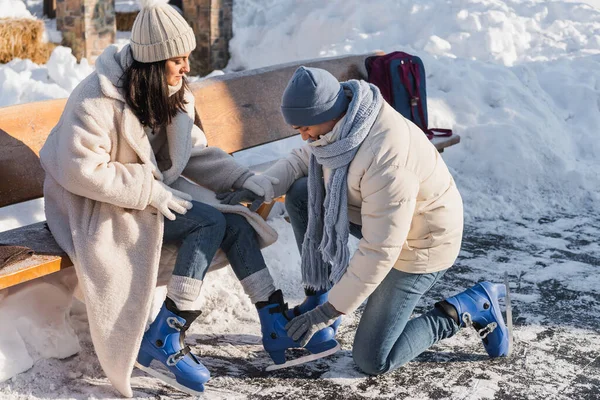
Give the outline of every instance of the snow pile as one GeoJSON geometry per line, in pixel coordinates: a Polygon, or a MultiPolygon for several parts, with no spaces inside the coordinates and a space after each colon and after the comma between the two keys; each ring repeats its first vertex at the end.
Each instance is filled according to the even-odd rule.
{"type": "Polygon", "coordinates": [[[367,2],[356,0],[337,2],[278,0],[237,0],[234,15],[234,37],[230,45],[232,56],[230,64],[231,69],[253,68],[300,59],[364,53],[378,49],[389,51],[400,49],[420,53],[427,52],[435,55],[492,62],[508,66],[531,61],[546,61],[567,56],[572,57],[600,53],[600,12],[591,6],[581,3],[550,2],[545,0],[452,0],[399,1],[377,0],[367,2]]]}
{"type": "Polygon", "coordinates": [[[39,279],[21,285],[17,288],[10,288],[0,292],[0,383],[5,380],[32,367],[34,363],[40,359],[68,357],[80,351],[78,339],[71,325],[69,316],[72,299],[72,288],[76,281],[74,270],[70,269],[45,278],[39,279]]]}
{"type": "Polygon", "coordinates": [[[59,46],[53,51],[47,64],[48,74],[51,80],[55,82],[60,86],[70,92],[77,86],[77,84],[92,72],[93,72],[93,68],[88,64],[87,59],[82,59],[80,63],[78,64],[70,48],[59,46]]]}
{"type": "MultiPolygon", "coordinates": [[[[426,66],[430,120],[430,127],[452,128],[462,139],[461,144],[448,150],[444,157],[456,179],[464,199],[467,218],[514,217],[525,214],[544,214],[558,210],[570,212],[593,208],[600,199],[600,164],[596,160],[600,145],[596,128],[600,120],[600,11],[586,4],[542,1],[457,0],[453,1],[391,1],[299,2],[270,0],[258,3],[250,0],[239,0],[234,15],[234,37],[230,46],[232,57],[227,69],[235,70],[311,58],[373,52],[378,49],[386,51],[403,50],[421,56],[426,66]]],[[[295,138],[237,156],[248,165],[260,158],[277,158],[302,142],[295,138]]]]}
{"type": "Polygon", "coordinates": [[[0,107],[17,104],[50,99],[67,97],[77,84],[94,70],[84,58],[79,65],[69,48],[60,46],[54,49],[49,60],[46,65],[39,65],[27,60],[15,59],[6,64],[0,64],[0,91],[2,95],[0,99],[0,107]]]}
{"type": "Polygon", "coordinates": [[[32,19],[35,18],[27,8],[25,4],[22,0],[0,0],[0,18],[28,18],[32,19]]]}

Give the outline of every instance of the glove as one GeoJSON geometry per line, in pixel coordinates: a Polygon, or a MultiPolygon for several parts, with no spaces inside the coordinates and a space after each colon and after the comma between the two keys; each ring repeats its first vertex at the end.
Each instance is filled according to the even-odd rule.
{"type": "Polygon", "coordinates": [[[176,218],[172,211],[176,212],[183,215],[193,206],[191,202],[192,198],[189,194],[179,191],[168,186],[158,180],[154,180],[152,184],[152,190],[151,194],[150,205],[155,208],[169,220],[175,220],[176,218]]]}
{"type": "Polygon", "coordinates": [[[251,203],[249,208],[251,212],[256,212],[260,206],[260,205],[264,203],[264,196],[259,196],[253,192],[247,189],[241,189],[233,191],[220,193],[215,196],[222,204],[235,205],[243,202],[247,203],[251,203]]]}
{"type": "Polygon", "coordinates": [[[285,328],[289,337],[296,341],[302,338],[299,343],[302,347],[306,346],[314,334],[323,329],[329,326],[342,314],[338,311],[328,302],[327,302],[309,311],[296,317],[286,324],[285,328]]]}
{"type": "Polygon", "coordinates": [[[274,196],[274,190],[273,185],[279,183],[279,179],[266,175],[252,175],[243,183],[242,188],[247,189],[251,191],[257,195],[264,197],[265,202],[269,203],[273,200],[274,196]]]}

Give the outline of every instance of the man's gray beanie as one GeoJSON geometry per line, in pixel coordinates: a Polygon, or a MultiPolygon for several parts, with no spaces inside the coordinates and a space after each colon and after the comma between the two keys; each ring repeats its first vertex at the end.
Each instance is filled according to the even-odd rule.
{"type": "Polygon", "coordinates": [[[168,4],[168,0],[139,0],[142,7],[134,22],[131,33],[130,46],[135,60],[139,62],[148,63],[165,60],[185,54],[195,49],[196,43],[194,32],[187,22],[172,6],[168,4]]]}
{"type": "Polygon", "coordinates": [[[338,80],[326,70],[301,66],[295,72],[288,84],[283,95],[281,109],[284,119],[288,124],[298,126],[308,126],[315,125],[335,119],[347,110],[349,100],[338,80]]]}

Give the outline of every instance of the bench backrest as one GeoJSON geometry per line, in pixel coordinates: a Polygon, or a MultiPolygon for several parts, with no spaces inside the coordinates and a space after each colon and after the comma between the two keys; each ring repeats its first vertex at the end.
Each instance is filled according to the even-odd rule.
{"type": "MultiPolygon", "coordinates": [[[[281,96],[292,74],[299,65],[318,67],[328,70],[341,81],[352,79],[366,79],[365,58],[370,55],[358,55],[298,62],[223,75],[190,84],[196,100],[196,108],[199,119],[198,123],[205,132],[210,146],[215,146],[231,153],[292,136],[298,133],[284,122],[279,109],[281,96]]],[[[57,124],[67,99],[60,99],[25,104],[0,108],[0,207],[42,197],[42,188],[44,173],[39,162],[38,154],[52,128],[57,124]]]]}

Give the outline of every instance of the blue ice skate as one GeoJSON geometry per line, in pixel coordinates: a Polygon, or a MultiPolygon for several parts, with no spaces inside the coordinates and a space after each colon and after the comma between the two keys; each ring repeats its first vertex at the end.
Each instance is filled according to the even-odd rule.
{"type": "Polygon", "coordinates": [[[275,364],[271,365],[265,369],[269,371],[280,369],[302,364],[331,355],[338,351],[340,347],[334,337],[335,333],[331,326],[321,330],[315,334],[304,348],[310,352],[311,354],[291,360],[286,362],[285,351],[292,348],[302,348],[299,343],[292,340],[287,334],[285,327],[289,320],[285,315],[288,305],[283,303],[283,296],[280,289],[271,295],[268,302],[261,302],[256,304],[258,311],[261,324],[262,338],[263,346],[275,364]]]}
{"type": "MultiPolygon", "coordinates": [[[[295,317],[305,313],[328,301],[328,291],[313,291],[305,289],[306,296],[304,301],[300,304],[296,306],[292,309],[286,311],[286,316],[288,319],[292,319],[295,317]]],[[[334,322],[330,327],[334,330],[334,334],[336,334],[342,319],[341,316],[334,321],[334,322]]]]}
{"type": "MultiPolygon", "coordinates": [[[[486,350],[490,357],[494,357],[509,356],[512,349],[512,332],[506,326],[500,310],[498,299],[503,298],[507,296],[507,284],[496,284],[488,282],[482,282],[458,294],[445,300],[457,310],[460,326],[472,326],[477,330],[486,350]]],[[[512,327],[512,318],[509,313],[510,307],[510,300],[507,298],[507,319],[511,319],[508,323],[512,327]]]]}
{"type": "Polygon", "coordinates": [[[185,333],[195,319],[200,315],[201,311],[179,311],[172,300],[167,298],[155,320],[144,334],[138,356],[136,366],[151,375],[166,382],[182,391],[194,395],[200,395],[204,390],[204,385],[210,378],[210,374],[206,367],[190,352],[190,348],[184,344],[185,333]],[[152,360],[160,361],[175,376],[175,380],[150,367],[152,360]]]}

